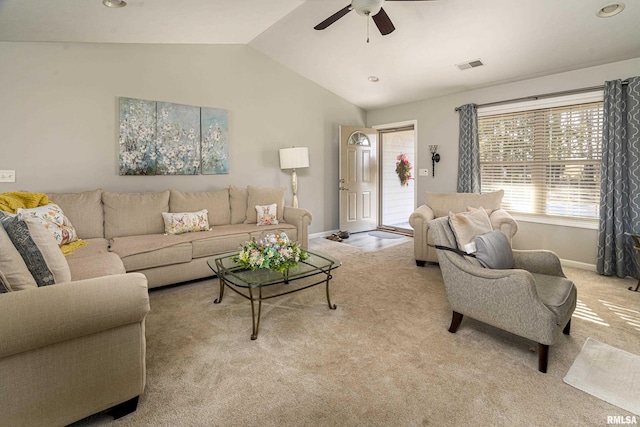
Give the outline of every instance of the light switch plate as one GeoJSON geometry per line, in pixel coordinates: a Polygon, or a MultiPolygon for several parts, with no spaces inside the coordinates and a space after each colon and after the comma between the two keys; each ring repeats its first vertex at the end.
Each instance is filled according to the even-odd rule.
{"type": "Polygon", "coordinates": [[[429,170],[427,169],[419,169],[419,176],[429,176],[429,170]]]}
{"type": "Polygon", "coordinates": [[[15,170],[0,170],[0,182],[14,182],[16,181],[15,174],[15,170]]]}

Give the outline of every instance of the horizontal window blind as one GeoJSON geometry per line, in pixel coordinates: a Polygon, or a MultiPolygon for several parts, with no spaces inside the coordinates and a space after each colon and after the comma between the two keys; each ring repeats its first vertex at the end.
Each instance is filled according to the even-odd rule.
{"type": "Polygon", "coordinates": [[[602,152],[602,135],[603,105],[601,101],[581,104],[480,116],[478,120],[481,170],[481,184],[483,192],[505,189],[503,207],[512,212],[527,214],[583,218],[598,218],[600,182],[600,167],[602,152]]]}

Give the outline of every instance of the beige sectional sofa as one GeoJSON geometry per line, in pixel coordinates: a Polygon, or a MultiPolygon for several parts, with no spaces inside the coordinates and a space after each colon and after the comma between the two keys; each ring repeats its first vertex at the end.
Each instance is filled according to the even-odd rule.
{"type": "Polygon", "coordinates": [[[425,192],[425,204],[421,205],[410,215],[409,222],[414,230],[414,257],[418,266],[424,266],[427,262],[438,263],[437,251],[435,250],[433,237],[430,229],[429,222],[440,217],[448,216],[449,212],[456,213],[464,212],[471,208],[484,208],[489,212],[489,216],[493,229],[502,231],[510,241],[517,231],[517,222],[504,210],[500,208],[504,194],[503,190],[482,194],[466,193],[439,193],[425,192]]]}
{"type": "Polygon", "coordinates": [[[205,261],[212,256],[236,250],[242,244],[268,230],[284,230],[292,241],[298,241],[302,247],[308,247],[308,230],[312,217],[309,211],[300,208],[284,207],[285,188],[263,188],[252,186],[245,188],[231,187],[209,192],[183,192],[175,190],[145,193],[120,193],[97,190],[82,193],[48,194],[50,200],[60,206],[78,232],[78,236],[89,243],[68,257],[73,280],[96,276],[96,270],[117,271],[121,262],[127,272],[140,272],[146,276],[150,288],[208,277],[214,274],[205,261]],[[192,212],[208,209],[208,220],[211,230],[177,235],[166,235],[162,212],[192,212]],[[275,225],[257,226],[255,205],[277,204],[279,224],[275,225]]]}
{"type": "Polygon", "coordinates": [[[209,192],[183,192],[172,190],[149,193],[119,193],[96,190],[84,192],[48,194],[49,200],[61,207],[81,239],[88,243],[62,260],[62,268],[71,281],[50,286],[11,288],[11,281],[18,277],[10,258],[10,242],[5,232],[0,234],[0,285],[12,292],[0,293],[0,311],[6,320],[0,331],[0,401],[2,405],[1,425],[65,425],[111,407],[115,417],[121,416],[136,409],[137,401],[145,386],[145,318],[150,309],[147,289],[214,275],[205,261],[213,255],[236,250],[240,245],[267,230],[283,229],[291,239],[308,248],[308,228],[312,218],[310,212],[303,209],[284,207],[284,188],[268,189],[250,186],[246,188],[231,187],[209,192]],[[194,212],[207,208],[211,230],[166,236],[162,212],[194,212]],[[257,226],[255,206],[277,203],[278,225],[257,226]]]}

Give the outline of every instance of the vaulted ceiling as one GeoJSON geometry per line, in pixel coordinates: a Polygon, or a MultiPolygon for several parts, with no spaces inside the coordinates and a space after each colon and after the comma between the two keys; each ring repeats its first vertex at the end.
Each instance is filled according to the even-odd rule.
{"type": "Polygon", "coordinates": [[[315,25],[349,4],[349,0],[129,0],[124,8],[107,8],[98,0],[0,0],[0,41],[198,44],[247,44],[354,104],[366,109],[378,108],[482,87],[627,59],[640,57],[640,0],[624,0],[625,8],[620,14],[607,18],[596,17],[597,10],[608,4],[608,0],[452,0],[386,2],[383,6],[396,28],[392,34],[381,36],[372,21],[369,28],[370,40],[367,44],[367,18],[352,11],[323,31],[313,30],[315,25]],[[486,65],[461,71],[456,65],[479,59],[486,65]],[[369,81],[369,76],[378,76],[378,83],[369,81]]]}

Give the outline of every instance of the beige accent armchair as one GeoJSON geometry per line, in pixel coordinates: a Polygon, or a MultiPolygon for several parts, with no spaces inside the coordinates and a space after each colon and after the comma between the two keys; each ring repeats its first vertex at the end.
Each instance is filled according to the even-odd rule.
{"type": "MultiPolygon", "coordinates": [[[[483,268],[474,260],[450,251],[436,250],[445,286],[447,297],[453,311],[449,332],[455,333],[460,325],[464,315],[512,333],[537,342],[539,355],[538,370],[544,374],[547,370],[549,346],[556,343],[561,331],[568,336],[570,332],[571,318],[577,303],[577,291],[574,283],[565,277],[558,258],[553,252],[544,250],[530,251],[513,250],[514,268],[505,270],[483,268]]],[[[447,218],[440,218],[430,222],[435,242],[438,246],[456,247],[456,240],[447,218]]]]}
{"type": "Polygon", "coordinates": [[[414,231],[414,257],[418,266],[423,266],[427,263],[438,263],[438,258],[434,246],[433,237],[430,229],[429,222],[436,218],[447,217],[450,212],[456,213],[465,212],[470,207],[490,210],[489,216],[493,229],[502,231],[507,237],[510,243],[517,230],[517,223],[505,210],[501,209],[501,204],[504,193],[503,189],[495,192],[482,194],[466,193],[435,193],[425,192],[425,204],[418,207],[409,217],[409,222],[414,231]]]}

